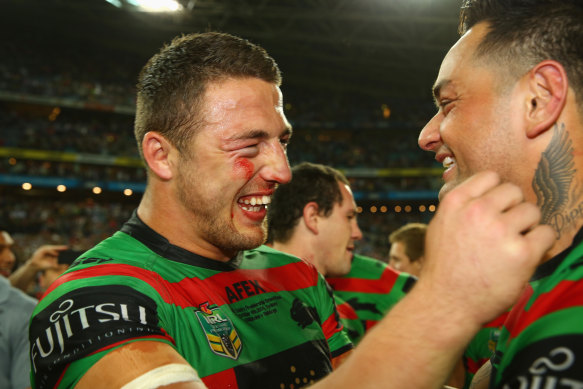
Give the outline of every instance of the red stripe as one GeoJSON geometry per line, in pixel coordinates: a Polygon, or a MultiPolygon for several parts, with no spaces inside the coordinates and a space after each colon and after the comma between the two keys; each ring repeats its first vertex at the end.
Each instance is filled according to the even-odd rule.
{"type": "Polygon", "coordinates": [[[499,328],[503,325],[507,318],[509,314],[509,310],[495,319],[488,323],[483,326],[483,328],[499,328]]]}
{"type": "Polygon", "coordinates": [[[206,386],[210,389],[221,389],[225,388],[234,389],[239,389],[237,382],[236,376],[234,371],[232,368],[227,370],[221,371],[211,375],[202,378],[202,380],[206,386]]]}
{"type": "Polygon", "coordinates": [[[333,312],[328,318],[322,325],[322,329],[326,338],[326,339],[330,339],[335,333],[340,332],[342,328],[341,324],[337,321],[335,314],[333,312]]]}
{"type": "Polygon", "coordinates": [[[387,267],[383,272],[380,278],[376,280],[372,279],[352,278],[327,278],[327,280],[333,288],[334,290],[341,291],[367,293],[387,293],[391,291],[400,274],[392,269],[387,267]]]}
{"type": "Polygon", "coordinates": [[[280,267],[265,269],[248,269],[229,272],[221,272],[202,280],[198,278],[187,278],[175,283],[169,282],[163,279],[155,272],[127,264],[102,264],[71,272],[62,276],[52,284],[47,293],[66,282],[100,276],[127,276],[139,279],[147,283],[157,291],[166,303],[174,304],[183,307],[197,306],[206,302],[214,303],[220,305],[229,301],[225,288],[241,281],[258,280],[261,288],[267,292],[292,291],[318,285],[318,275],[314,268],[309,267],[303,262],[295,262],[280,267]]]}
{"type": "Polygon", "coordinates": [[[54,386],[53,388],[56,389],[59,387],[62,380],[64,376],[66,371],[70,364],[66,366],[66,367],[63,371],[58,380],[54,386]]]}
{"type": "Polygon", "coordinates": [[[373,327],[379,322],[375,320],[366,320],[365,323],[365,331],[367,331],[371,329],[373,327]]]}
{"type": "Polygon", "coordinates": [[[347,303],[342,303],[344,304],[337,305],[337,310],[341,318],[346,319],[353,320],[358,319],[358,316],[352,306],[347,303]]]}
{"type": "Polygon", "coordinates": [[[508,317],[507,324],[511,337],[515,337],[523,331],[527,327],[540,318],[551,313],[577,306],[583,306],[583,281],[576,281],[564,280],[551,290],[538,296],[534,303],[528,311],[523,310],[533,292],[531,286],[525,291],[519,302],[508,317]]]}
{"type": "Polygon", "coordinates": [[[489,358],[482,358],[478,361],[476,361],[470,358],[466,359],[468,370],[471,374],[475,374],[479,369],[484,364],[489,361],[489,358]]]}

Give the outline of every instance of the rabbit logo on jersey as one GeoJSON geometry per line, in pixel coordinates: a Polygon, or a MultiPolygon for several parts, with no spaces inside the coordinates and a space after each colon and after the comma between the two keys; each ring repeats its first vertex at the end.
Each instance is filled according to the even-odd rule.
{"type": "Polygon", "coordinates": [[[200,305],[200,311],[194,312],[204,331],[211,349],[215,354],[236,360],[239,356],[242,348],[242,343],[236,330],[230,319],[221,312],[218,307],[210,308],[207,303],[200,305]]]}

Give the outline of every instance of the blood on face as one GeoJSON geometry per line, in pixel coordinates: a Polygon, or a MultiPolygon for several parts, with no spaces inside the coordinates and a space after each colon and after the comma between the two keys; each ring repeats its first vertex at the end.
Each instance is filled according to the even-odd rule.
{"type": "Polygon", "coordinates": [[[237,158],[234,164],[233,174],[237,178],[243,178],[249,180],[253,176],[254,170],[254,164],[246,158],[237,158]]]}

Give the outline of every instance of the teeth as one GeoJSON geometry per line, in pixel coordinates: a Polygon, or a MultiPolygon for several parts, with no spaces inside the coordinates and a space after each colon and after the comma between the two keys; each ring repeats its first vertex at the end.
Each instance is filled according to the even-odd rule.
{"type": "Polygon", "coordinates": [[[249,207],[245,206],[242,206],[241,208],[247,211],[258,212],[263,208],[259,206],[253,206],[249,207]]]}
{"type": "Polygon", "coordinates": [[[244,200],[239,200],[239,203],[247,205],[248,206],[242,206],[243,209],[248,210],[255,210],[257,211],[261,209],[261,207],[256,207],[259,206],[270,204],[271,200],[271,196],[259,196],[261,197],[256,197],[248,198],[244,200]]]}
{"type": "Polygon", "coordinates": [[[453,157],[449,156],[445,158],[442,163],[444,168],[448,168],[455,164],[455,160],[453,157]]]}

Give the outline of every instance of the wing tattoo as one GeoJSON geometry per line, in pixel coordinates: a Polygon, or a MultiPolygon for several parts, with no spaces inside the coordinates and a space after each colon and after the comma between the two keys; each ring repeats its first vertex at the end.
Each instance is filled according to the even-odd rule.
{"type": "Polygon", "coordinates": [[[568,192],[574,176],[576,169],[574,169],[572,141],[569,137],[564,124],[559,125],[555,124],[555,131],[547,149],[543,152],[534,176],[532,185],[537,197],[537,204],[542,212],[542,217],[541,222],[545,224],[549,224],[551,217],[561,209],[568,202],[568,192]]]}

